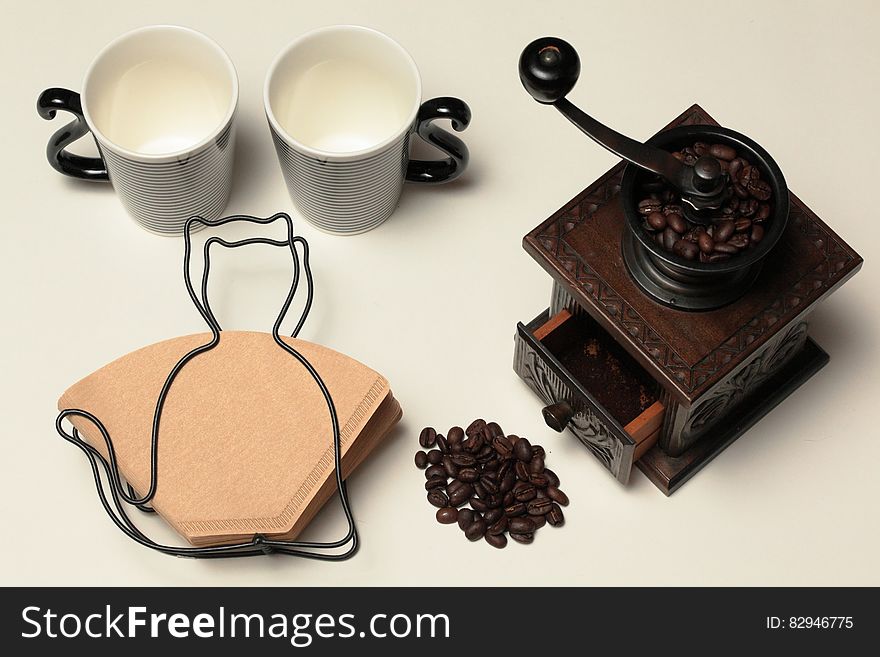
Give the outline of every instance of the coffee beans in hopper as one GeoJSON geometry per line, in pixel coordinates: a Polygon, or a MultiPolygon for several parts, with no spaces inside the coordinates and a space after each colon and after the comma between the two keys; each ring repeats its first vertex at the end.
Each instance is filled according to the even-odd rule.
{"type": "Polygon", "coordinates": [[[532,543],[538,530],[547,525],[558,527],[565,523],[561,506],[568,506],[568,497],[559,487],[559,477],[545,466],[546,451],[539,445],[533,445],[524,437],[506,435],[497,423],[476,419],[465,430],[458,426],[450,428],[445,437],[429,427],[422,430],[419,437],[420,450],[415,454],[415,465],[425,471],[427,499],[436,509],[436,520],[442,524],[457,525],[469,541],[483,540],[499,550],[507,546],[508,538],[523,544],[532,543]]]}
{"type": "Polygon", "coordinates": [[[643,227],[660,247],[686,260],[712,263],[725,261],[752,248],[763,239],[772,210],[772,189],[769,183],[762,179],[760,170],[729,145],[698,142],[671,154],[688,166],[693,166],[698,158],[705,155],[716,158],[728,177],[728,199],[712,218],[711,224],[705,226],[692,223],[685,218],[681,198],[677,191],[659,178],[644,185],[645,196],[638,202],[638,212],[644,218],[643,227]]]}

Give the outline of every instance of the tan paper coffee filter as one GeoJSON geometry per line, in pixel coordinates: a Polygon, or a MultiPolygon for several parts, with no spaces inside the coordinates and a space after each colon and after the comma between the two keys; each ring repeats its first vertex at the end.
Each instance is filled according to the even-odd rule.
{"type": "MultiPolygon", "coordinates": [[[[222,331],[217,347],[190,360],[172,382],[161,416],[158,445],[158,485],[150,506],[194,545],[229,543],[258,534],[292,540],[335,491],[333,431],[325,399],[306,369],[266,333],[222,331]]],[[[162,341],[119,358],[72,386],[59,399],[59,409],[77,408],[90,412],[104,424],[114,444],[121,473],[141,496],[149,489],[151,431],[157,399],[171,369],[190,350],[211,340],[209,332],[162,341]]],[[[356,360],[325,347],[294,338],[281,338],[308,359],[327,385],[338,414],[342,447],[343,476],[347,476],[399,420],[402,414],[385,378],[356,360]]],[[[105,442],[95,425],[81,416],[72,416],[72,422],[90,444],[107,457],[105,442]]]]}

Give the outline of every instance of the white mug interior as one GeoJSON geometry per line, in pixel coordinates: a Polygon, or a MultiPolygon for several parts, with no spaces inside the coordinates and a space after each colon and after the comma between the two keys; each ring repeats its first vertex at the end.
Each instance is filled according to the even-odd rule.
{"type": "Polygon", "coordinates": [[[148,159],[174,156],[194,151],[220,133],[234,113],[238,98],[238,82],[234,67],[227,54],[213,41],[197,31],[177,26],[150,26],[130,32],[114,40],[99,53],[86,74],[81,96],[85,118],[97,139],[136,159],[148,159]]]}
{"type": "Polygon", "coordinates": [[[415,62],[406,50],[391,38],[375,30],[357,26],[331,26],[308,33],[295,41],[279,54],[269,70],[264,89],[264,99],[268,119],[276,131],[301,152],[329,159],[351,159],[380,150],[403,135],[414,123],[421,100],[421,81],[415,62]]]}

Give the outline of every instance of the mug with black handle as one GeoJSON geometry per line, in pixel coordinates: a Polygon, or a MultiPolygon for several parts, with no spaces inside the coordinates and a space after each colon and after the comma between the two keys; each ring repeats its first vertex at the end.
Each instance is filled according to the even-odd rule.
{"type": "Polygon", "coordinates": [[[118,37],[99,53],[86,72],[81,94],[62,88],[49,88],[38,97],[37,110],[44,119],[53,119],[59,109],[74,114],[75,120],[53,134],[47,146],[47,157],[53,168],[66,175],[92,181],[110,181],[128,212],[148,231],[180,235],[188,218],[196,214],[210,220],[221,215],[229,198],[234,146],[234,120],[238,98],[238,80],[233,64],[225,52],[207,36],[186,27],[162,25],[141,28],[118,37]],[[85,157],[68,152],[67,146],[90,132],[94,136],[100,157],[85,157]]]}
{"type": "Polygon", "coordinates": [[[434,124],[436,119],[449,119],[455,131],[465,130],[472,116],[466,103],[456,98],[444,97],[421,102],[421,79],[416,64],[407,51],[391,38],[370,28],[347,25],[324,27],[303,35],[284,49],[271,65],[264,86],[265,111],[288,190],[299,213],[319,229],[336,234],[355,234],[371,230],[386,220],[396,209],[405,181],[428,183],[448,182],[460,176],[467,166],[470,153],[461,139],[434,124]],[[409,141],[414,133],[448,155],[437,161],[410,160],[409,141]]]}

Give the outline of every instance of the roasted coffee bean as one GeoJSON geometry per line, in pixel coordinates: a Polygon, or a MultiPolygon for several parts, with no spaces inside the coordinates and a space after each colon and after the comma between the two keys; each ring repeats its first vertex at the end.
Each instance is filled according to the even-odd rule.
{"type": "Polygon", "coordinates": [[[470,500],[471,507],[475,510],[480,512],[484,512],[490,509],[489,503],[485,501],[476,497],[472,497],[470,500]]]}
{"type": "Polygon", "coordinates": [[[544,461],[543,457],[537,456],[533,456],[529,463],[529,470],[531,474],[535,474],[543,472],[544,468],[544,461]]]}
{"type": "Polygon", "coordinates": [[[461,427],[455,426],[450,428],[446,435],[446,439],[448,444],[452,446],[456,444],[461,443],[464,437],[464,431],[461,427]]]}
{"type": "Polygon", "coordinates": [[[490,534],[486,533],[484,537],[484,540],[493,547],[500,549],[506,548],[508,541],[507,537],[503,533],[499,534],[490,534]]]}
{"type": "Polygon", "coordinates": [[[473,455],[461,453],[462,454],[454,454],[451,458],[453,463],[461,467],[471,467],[475,465],[476,461],[475,457],[473,455]]]}
{"type": "Polygon", "coordinates": [[[457,521],[460,529],[463,531],[473,522],[474,518],[474,514],[472,510],[466,507],[458,510],[458,514],[457,521]]]}
{"type": "Polygon", "coordinates": [[[536,485],[536,491],[537,493],[536,497],[541,498],[547,498],[546,487],[537,487],[536,485]]]}
{"type": "Polygon", "coordinates": [[[747,234],[741,233],[736,234],[728,240],[728,244],[737,248],[742,249],[746,248],[749,244],[750,240],[750,236],[747,234]]]}
{"type": "Polygon", "coordinates": [[[750,240],[754,243],[759,243],[763,239],[765,231],[762,225],[754,224],[751,231],[750,236],[750,240]]]}
{"type": "Polygon", "coordinates": [[[680,235],[688,230],[688,225],[682,215],[677,213],[671,213],[666,216],[667,225],[680,235]]]}
{"type": "Polygon", "coordinates": [[[507,507],[515,503],[515,497],[512,489],[504,494],[502,504],[503,507],[507,507]]]}
{"type": "Polygon", "coordinates": [[[515,466],[515,470],[517,478],[522,481],[528,481],[530,472],[529,471],[527,464],[522,461],[517,461],[515,466]]]}
{"type": "Polygon", "coordinates": [[[638,207],[638,212],[644,216],[648,216],[653,212],[660,212],[663,204],[659,200],[648,198],[639,202],[638,207]]]}
{"type": "Polygon", "coordinates": [[[647,225],[653,230],[662,230],[666,228],[667,224],[666,216],[660,212],[653,212],[646,217],[647,225]]]}
{"type": "Polygon", "coordinates": [[[548,485],[558,487],[560,483],[559,479],[555,472],[548,468],[545,468],[544,473],[548,480],[548,485]]]}
{"type": "Polygon", "coordinates": [[[549,480],[544,473],[530,473],[529,480],[531,484],[540,489],[548,486],[549,480]]]}
{"type": "Polygon", "coordinates": [[[474,521],[465,531],[465,535],[470,541],[475,541],[483,538],[486,533],[486,524],[484,520],[480,519],[474,521]]]}
{"type": "Polygon", "coordinates": [[[516,502],[505,507],[504,509],[505,515],[509,517],[513,517],[527,514],[527,509],[526,504],[520,502],[516,502]]]}
{"type": "Polygon", "coordinates": [[[551,526],[558,527],[564,524],[564,515],[559,505],[554,503],[546,516],[546,520],[551,526]]]}
{"type": "Polygon", "coordinates": [[[445,480],[447,475],[444,469],[441,465],[432,465],[425,470],[425,477],[429,479],[436,477],[441,477],[445,480]]]}
{"type": "Polygon", "coordinates": [[[447,480],[445,476],[441,477],[434,477],[427,479],[424,486],[426,490],[436,489],[445,487],[447,480]]]}
{"type": "Polygon", "coordinates": [[[671,251],[675,243],[678,239],[678,234],[671,227],[667,227],[662,233],[663,237],[663,241],[662,245],[666,250],[671,251]]]}
{"type": "Polygon", "coordinates": [[[445,507],[443,508],[439,508],[436,513],[436,518],[439,523],[444,524],[452,524],[457,522],[458,516],[458,510],[451,507],[445,507]]]}
{"type": "Polygon", "coordinates": [[[697,258],[700,251],[697,245],[689,241],[682,239],[678,239],[673,245],[673,252],[682,257],[688,260],[693,260],[697,258]]]}
{"type": "Polygon", "coordinates": [[[422,469],[426,467],[428,462],[428,457],[425,451],[420,450],[416,452],[414,460],[416,467],[422,469]]]}
{"type": "Polygon", "coordinates": [[[709,150],[709,145],[704,142],[696,142],[693,146],[693,150],[695,154],[699,157],[701,157],[706,154],[709,150]]]}
{"type": "Polygon", "coordinates": [[[535,525],[529,517],[514,517],[509,519],[508,524],[508,530],[512,533],[529,533],[535,531],[535,525]]]}
{"type": "Polygon", "coordinates": [[[485,420],[481,419],[476,419],[469,425],[465,431],[465,434],[469,437],[481,433],[485,429],[486,425],[485,420]]]}
{"type": "Polygon", "coordinates": [[[499,486],[499,491],[505,494],[513,488],[517,480],[516,476],[514,472],[508,471],[506,475],[503,478],[499,486]]]}
{"type": "Polygon", "coordinates": [[[711,145],[709,148],[709,154],[721,160],[732,161],[737,157],[737,153],[735,149],[729,145],[716,143],[711,145]]]}
{"type": "Polygon", "coordinates": [[[755,221],[765,221],[770,215],[770,208],[769,204],[763,203],[759,204],[757,212],[756,211],[755,221]]]}
{"type": "Polygon", "coordinates": [[[521,438],[517,439],[514,445],[514,456],[521,461],[526,462],[530,461],[532,457],[531,444],[526,438],[521,438]]]}
{"type": "Polygon", "coordinates": [[[567,495],[562,491],[558,488],[554,486],[547,487],[547,494],[550,499],[562,506],[567,506],[569,503],[569,499],[567,495]]]}
{"type": "Polygon", "coordinates": [[[748,164],[743,166],[743,167],[739,177],[739,185],[746,189],[753,184],[760,180],[760,172],[758,168],[748,164]]]}
{"type": "Polygon", "coordinates": [[[437,448],[442,452],[440,453],[446,454],[450,453],[450,450],[445,439],[442,435],[436,435],[436,442],[437,448]]]}
{"type": "Polygon", "coordinates": [[[749,184],[747,188],[750,194],[755,198],[762,201],[768,200],[772,194],[772,189],[769,183],[762,180],[758,180],[750,184],[749,184]]]}
{"type": "Polygon", "coordinates": [[[541,445],[532,445],[532,457],[540,456],[542,459],[546,458],[546,453],[544,449],[541,445]]]}
{"type": "Polygon", "coordinates": [[[724,220],[715,225],[713,237],[716,243],[726,242],[735,232],[735,223],[730,220],[724,220]]]}
{"type": "Polygon", "coordinates": [[[448,506],[449,500],[446,494],[441,490],[435,489],[427,492],[427,501],[434,506],[440,508],[448,506]]]}
{"type": "Polygon", "coordinates": [[[448,477],[456,477],[458,474],[460,469],[459,466],[454,463],[451,456],[445,454],[442,458],[442,465],[448,477]]]}
{"type": "Polygon", "coordinates": [[[757,212],[759,205],[758,201],[755,199],[748,199],[741,202],[738,206],[738,213],[744,217],[751,217],[757,212]]]}
{"type": "Polygon", "coordinates": [[[428,463],[432,465],[436,465],[441,463],[443,458],[443,454],[437,449],[432,449],[427,454],[427,459],[428,463]]]}
{"type": "Polygon", "coordinates": [[[749,197],[749,193],[746,188],[739,184],[735,184],[733,187],[734,192],[738,197],[742,199],[746,199],[749,197]]]}
{"type": "Polygon", "coordinates": [[[499,491],[499,485],[492,479],[487,477],[485,472],[480,478],[480,482],[485,489],[491,494],[497,494],[499,491]]]}
{"type": "Polygon", "coordinates": [[[529,483],[521,482],[518,486],[514,488],[514,495],[516,500],[522,502],[526,502],[534,499],[537,495],[536,487],[529,483]]]}
{"type": "Polygon", "coordinates": [[[705,254],[710,254],[714,249],[714,239],[705,231],[699,235],[698,240],[698,246],[701,252],[705,254]]]}
{"type": "Polygon", "coordinates": [[[551,510],[553,503],[549,498],[536,498],[527,504],[527,513],[530,515],[543,515],[551,510]]]}
{"type": "Polygon", "coordinates": [[[504,512],[502,508],[498,507],[492,507],[483,514],[483,517],[487,525],[491,525],[496,522],[500,519],[504,517],[504,512]]]}
{"type": "Polygon", "coordinates": [[[512,446],[509,440],[503,436],[494,438],[492,445],[497,454],[502,458],[505,459],[509,458],[512,452],[512,446]]]}
{"type": "Polygon", "coordinates": [[[736,158],[731,161],[728,169],[728,173],[731,180],[738,183],[740,173],[742,169],[747,163],[746,159],[740,158],[736,158]]]}
{"type": "Polygon", "coordinates": [[[459,472],[457,478],[461,481],[468,483],[476,482],[479,478],[479,472],[474,468],[462,468],[459,472]]]}
{"type": "Polygon", "coordinates": [[[450,505],[457,507],[471,499],[474,493],[474,490],[472,486],[468,484],[464,484],[450,493],[449,500],[450,505]]]}
{"type": "Polygon", "coordinates": [[[736,232],[743,232],[751,229],[752,221],[745,217],[741,217],[735,221],[734,227],[736,232]]]}
{"type": "Polygon", "coordinates": [[[488,494],[488,492],[482,484],[478,482],[474,482],[476,483],[472,483],[474,490],[475,494],[483,500],[488,494]]]}
{"type": "Polygon", "coordinates": [[[450,496],[457,490],[462,487],[467,485],[461,482],[454,478],[446,487],[446,491],[450,496]]]}
{"type": "Polygon", "coordinates": [[[533,522],[535,526],[535,530],[539,529],[544,526],[545,526],[546,522],[546,515],[541,515],[539,516],[529,516],[529,519],[533,522]]]}
{"type": "Polygon", "coordinates": [[[437,436],[436,430],[430,427],[425,427],[421,432],[419,436],[419,442],[422,447],[427,448],[433,447],[435,444],[437,436]]]}
{"type": "Polygon", "coordinates": [[[494,422],[489,422],[486,426],[486,431],[491,438],[499,437],[500,436],[504,436],[504,432],[498,424],[494,422]]]}
{"type": "Polygon", "coordinates": [[[504,515],[503,515],[495,521],[495,522],[488,526],[487,533],[492,534],[500,534],[508,530],[508,518],[504,515]]]}
{"type": "Polygon", "coordinates": [[[734,255],[738,253],[740,249],[727,242],[716,242],[715,247],[715,252],[717,253],[729,255],[734,255]]]}
{"type": "Polygon", "coordinates": [[[475,452],[477,460],[482,463],[486,463],[496,457],[496,453],[494,449],[489,445],[483,444],[479,450],[475,452]]]}
{"type": "Polygon", "coordinates": [[[532,533],[518,534],[520,533],[510,533],[510,538],[520,543],[525,544],[531,544],[534,540],[534,534],[532,533]]]}

